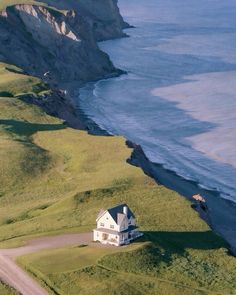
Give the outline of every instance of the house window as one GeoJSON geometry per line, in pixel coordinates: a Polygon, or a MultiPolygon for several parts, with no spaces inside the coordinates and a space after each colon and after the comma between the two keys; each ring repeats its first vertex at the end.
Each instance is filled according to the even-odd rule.
{"type": "Polygon", "coordinates": [[[110,225],[110,228],[113,229],[114,229],[114,225],[110,225]]]}
{"type": "Polygon", "coordinates": [[[104,223],[100,223],[100,226],[103,227],[104,227],[104,223]]]}

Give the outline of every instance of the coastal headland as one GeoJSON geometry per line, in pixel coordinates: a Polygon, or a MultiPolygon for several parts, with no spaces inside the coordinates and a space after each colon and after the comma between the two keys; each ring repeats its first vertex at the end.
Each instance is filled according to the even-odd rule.
{"type": "MultiPolygon", "coordinates": [[[[0,161],[0,255],[24,249],[32,243],[35,248],[43,241],[60,239],[56,247],[39,247],[35,253],[25,252],[16,259],[18,266],[22,268],[49,294],[118,294],[144,294],[236,294],[236,262],[230,251],[230,245],[222,238],[211,230],[210,226],[221,234],[212,218],[211,212],[220,210],[213,206],[217,197],[205,191],[197,191],[197,186],[179,178],[160,166],[148,162],[140,147],[126,143],[126,139],[118,136],[105,136],[90,119],[90,133],[98,133],[100,137],[86,132],[86,113],[79,117],[72,100],[74,85],[82,85],[89,81],[120,74],[107,55],[101,52],[97,46],[96,41],[125,36],[121,31],[128,26],[121,17],[115,0],[59,1],[55,8],[54,1],[42,1],[4,1],[0,18],[0,161]],[[82,235],[92,230],[99,210],[125,201],[133,208],[144,237],[129,246],[119,249],[95,247],[86,240],[61,243],[60,237],[82,235]],[[192,202],[180,195],[189,196],[199,192],[205,196],[211,213],[206,216],[192,209],[192,202]],[[15,31],[16,24],[20,30],[15,31]]],[[[20,293],[0,282],[0,293],[8,295],[20,293]]],[[[2,274],[0,280],[10,283],[2,274]]]]}

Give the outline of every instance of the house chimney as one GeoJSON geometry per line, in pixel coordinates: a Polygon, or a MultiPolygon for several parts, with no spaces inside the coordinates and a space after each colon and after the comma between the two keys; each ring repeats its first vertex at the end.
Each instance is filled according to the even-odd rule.
{"type": "Polygon", "coordinates": [[[125,206],[123,208],[123,214],[127,216],[128,214],[128,208],[129,207],[125,206]]]}

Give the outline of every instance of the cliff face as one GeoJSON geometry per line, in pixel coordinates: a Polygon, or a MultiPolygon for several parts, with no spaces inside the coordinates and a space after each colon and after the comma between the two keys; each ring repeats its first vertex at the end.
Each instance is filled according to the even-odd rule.
{"type": "Polygon", "coordinates": [[[97,41],[101,41],[126,36],[123,32],[123,28],[128,28],[129,26],[122,18],[117,4],[118,0],[63,0],[58,0],[55,4],[55,0],[42,0],[42,2],[55,7],[62,10],[67,9],[74,10],[78,13],[84,17],[89,24],[94,36],[97,41]]]}
{"type": "Polygon", "coordinates": [[[45,72],[49,72],[50,80],[59,83],[74,80],[87,81],[101,78],[110,73],[116,72],[116,70],[110,61],[108,56],[99,49],[96,43],[91,26],[86,17],[84,17],[76,11],[71,10],[63,13],[42,6],[26,5],[16,5],[1,13],[0,20],[0,53],[8,63],[14,64],[21,68],[31,75],[40,77],[44,77],[45,72]]]}
{"type": "Polygon", "coordinates": [[[28,74],[32,76],[36,76],[47,82],[54,91],[47,97],[34,96],[21,99],[41,106],[47,113],[55,115],[65,120],[73,127],[81,127],[81,122],[74,110],[69,96],[57,89],[64,89],[62,85],[76,81],[77,88],[81,83],[106,77],[117,75],[121,72],[113,66],[108,56],[98,48],[97,41],[121,37],[124,36],[123,29],[128,26],[123,20],[120,14],[117,4],[117,0],[42,0],[38,5],[22,4],[7,7],[5,11],[0,11],[0,62],[13,64],[24,70],[28,74]]]}

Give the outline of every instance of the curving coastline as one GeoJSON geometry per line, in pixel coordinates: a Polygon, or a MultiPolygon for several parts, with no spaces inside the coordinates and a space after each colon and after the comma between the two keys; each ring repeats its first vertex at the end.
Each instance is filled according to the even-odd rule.
{"type": "MultiPolygon", "coordinates": [[[[230,243],[232,250],[235,255],[236,243],[236,220],[235,216],[236,204],[232,201],[227,199],[223,199],[215,188],[222,188],[219,180],[218,186],[212,181],[210,186],[213,189],[202,188],[201,183],[193,180],[190,180],[172,171],[170,167],[166,168],[160,164],[155,164],[158,163],[158,158],[155,163],[149,160],[143,151],[141,147],[140,147],[134,143],[130,145],[135,148],[133,155],[131,158],[130,162],[140,167],[149,175],[156,179],[157,182],[162,184],[178,192],[182,195],[190,199],[193,195],[197,193],[201,193],[207,200],[208,210],[207,214],[201,210],[199,212],[200,217],[206,220],[210,225],[213,230],[222,236],[230,243]]],[[[128,66],[126,69],[125,63],[130,57],[126,54],[132,47],[136,45],[138,49],[138,54],[134,56],[134,60],[140,61],[138,57],[145,55],[145,51],[141,49],[157,49],[157,52],[159,47],[146,47],[149,46],[153,46],[153,32],[152,30],[149,36],[148,29],[141,26],[143,25],[140,19],[134,21],[134,23],[138,28],[140,24],[141,29],[134,30],[135,32],[130,35],[135,38],[131,38],[127,43],[124,39],[120,44],[121,50],[114,50],[113,46],[109,41],[107,46],[102,44],[101,47],[109,53],[114,63],[119,66],[123,65],[127,71],[131,70],[131,73],[137,74],[138,78],[141,70],[148,71],[147,77],[149,77],[149,66],[147,69],[143,69],[144,65],[141,63],[142,67],[137,69],[134,65],[134,67],[128,66]],[[117,52],[124,56],[120,58],[116,59],[117,52]],[[148,38],[152,38],[152,42],[148,43],[148,38]],[[125,44],[130,42],[130,46],[125,44]],[[140,38],[142,41],[139,42],[140,38]]],[[[117,96],[114,91],[114,96],[109,101],[109,97],[112,95],[112,91],[102,91],[102,87],[98,88],[98,93],[100,93],[100,97],[95,95],[93,99],[91,99],[91,103],[85,104],[85,112],[87,107],[93,107],[94,102],[98,97],[98,106],[101,102],[103,108],[107,110],[108,115],[117,109],[110,107],[110,104],[115,104],[120,97],[122,102],[120,105],[117,104],[119,111],[122,111],[122,103],[124,103],[124,111],[127,106],[127,108],[132,107],[132,103],[129,104],[129,99],[128,95],[131,94],[130,99],[134,93],[137,97],[137,101],[143,104],[144,100],[139,97],[137,92],[133,91],[129,91],[129,84],[132,90],[132,83],[127,82],[127,86],[126,91],[127,95],[120,92],[117,96]],[[105,103],[103,105],[103,99],[105,103]]],[[[200,71],[201,72],[222,71],[222,68],[226,70],[227,69],[231,69],[235,66],[230,64],[225,64],[219,63],[219,60],[216,60],[215,63],[211,63],[205,60],[202,60],[202,64],[197,64],[195,69],[190,70],[191,74],[200,71]],[[202,69],[202,65],[206,66],[206,68],[202,69]]],[[[180,34],[188,34],[185,31],[185,27],[183,24],[183,28],[178,28],[178,24],[176,24],[176,28],[177,33],[172,33],[173,25],[164,22],[156,26],[160,28],[161,34],[154,35],[157,39],[159,41],[158,37],[166,38],[172,40],[169,35],[165,36],[168,27],[171,37],[180,34]]],[[[133,142],[143,142],[138,140],[134,139],[133,134],[136,131],[131,129],[127,133],[120,131],[114,133],[117,134],[126,134],[126,138],[132,138],[133,142]]],[[[122,89],[121,83],[116,83],[104,83],[104,89],[110,87],[109,89],[114,86],[115,92],[121,86],[122,89]]],[[[183,56],[184,55],[179,55],[180,59],[178,66],[178,69],[184,68],[181,57],[187,64],[193,62],[194,65],[195,63],[187,58],[190,56],[187,56],[186,61],[183,56]]],[[[98,117],[98,119],[93,119],[97,122],[94,124],[101,122],[102,128],[107,125],[104,124],[99,116],[99,111],[97,117],[95,112],[88,111],[92,118],[98,117]]],[[[172,55],[171,54],[166,56],[170,58],[170,59],[173,64],[178,63],[178,56],[172,55]]],[[[161,55],[160,54],[161,49],[158,53],[154,51],[154,56],[156,59],[161,58],[165,59],[165,56],[161,55]]],[[[128,20],[132,21],[134,17],[134,13],[127,12],[128,20]]],[[[216,172],[216,170],[212,169],[211,172],[215,177],[215,179],[221,179],[216,172]]],[[[133,4],[127,5],[122,4],[124,5],[123,11],[125,12],[125,8],[134,8],[133,4]]],[[[211,124],[207,121],[202,123],[203,129],[211,124]]],[[[232,177],[228,177],[230,183],[233,189],[234,182],[232,177]]],[[[137,117],[134,116],[134,121],[140,119],[139,113],[137,111],[137,117]]],[[[183,73],[181,72],[177,71],[177,77],[182,77],[183,73]]],[[[90,125],[89,129],[96,129],[96,126],[92,126],[91,122],[88,124],[90,125]]],[[[148,18],[149,17],[148,13],[143,12],[143,16],[148,18]]],[[[85,98],[90,95],[90,91],[86,92],[85,98]]],[[[161,64],[157,63],[157,67],[159,66],[160,70],[162,70],[161,64]]],[[[110,130],[109,126],[109,118],[107,121],[108,125],[107,126],[108,130],[110,130]]],[[[158,74],[162,77],[160,71],[157,72],[157,77],[159,77],[158,74]]],[[[179,166],[175,166],[173,161],[172,165],[173,169],[179,166]]],[[[124,131],[123,126],[125,129],[125,124],[119,129],[124,131]]],[[[225,174],[222,179],[227,178],[228,174],[225,174]]],[[[195,127],[190,125],[188,130],[194,128],[195,127]]],[[[96,103],[93,111],[97,110],[96,103]]],[[[196,161],[195,164],[193,160],[192,164],[197,166],[196,161]]],[[[111,118],[111,123],[116,121],[111,118]]],[[[197,58],[194,54],[191,58],[197,58]]],[[[111,130],[117,130],[114,126],[111,130]]],[[[173,83],[177,83],[175,78],[173,83]]],[[[214,22],[213,20],[213,24],[218,28],[214,22]]],[[[187,70],[184,72],[190,74],[187,70]]],[[[154,69],[152,73],[156,74],[155,73],[154,69]]],[[[120,116],[122,121],[123,116],[120,116]]],[[[167,79],[168,78],[164,75],[163,76],[167,79]]],[[[192,79],[196,78],[194,75],[192,79]]],[[[124,114],[127,116],[128,112],[124,114]]],[[[149,26],[150,22],[146,25],[149,26]]],[[[139,11],[137,8],[137,14],[139,11]]],[[[183,42],[182,38],[180,42],[183,42]]],[[[158,88],[160,92],[161,88],[158,88]]],[[[187,119],[186,122],[190,122],[187,119]]],[[[175,153],[173,148],[173,154],[175,153]]],[[[226,16],[223,15],[222,18],[226,16]]],[[[147,87],[148,91],[150,89],[147,87]]],[[[152,105],[150,103],[149,107],[152,105]]],[[[165,113],[166,117],[168,115],[165,113]]],[[[201,59],[201,56],[198,58],[201,59]]],[[[135,100],[132,101],[135,103],[135,100]]],[[[181,114],[184,116],[184,113],[181,114]]],[[[142,128],[139,129],[142,131],[142,128]]],[[[207,164],[204,166],[207,167],[207,164]]],[[[130,125],[132,125],[132,121],[130,125]]],[[[211,180],[211,176],[209,179],[211,180]]],[[[193,32],[194,35],[194,29],[193,32]]]]}
{"type": "MultiPolygon", "coordinates": [[[[119,13],[116,0],[111,0],[113,11],[112,15],[114,22],[112,32],[107,26],[105,29],[100,26],[95,26],[93,18],[88,17],[89,6],[84,10],[82,1],[79,7],[75,6],[75,0],[70,8],[75,11],[70,11],[63,15],[45,7],[28,5],[19,5],[8,8],[6,11],[1,13],[0,22],[4,25],[1,29],[5,33],[1,35],[2,41],[0,48],[3,53],[6,60],[17,64],[21,56],[13,55],[9,48],[14,48],[14,44],[21,45],[27,53],[29,57],[29,61],[36,62],[32,58],[36,52],[43,66],[39,67],[34,67],[27,61],[22,61],[18,66],[22,67],[27,73],[41,77],[49,84],[52,90],[51,96],[46,94],[44,98],[31,96],[21,98],[28,102],[36,104],[42,107],[48,113],[59,117],[65,120],[71,127],[82,129],[87,129],[91,134],[104,135],[111,135],[105,130],[103,130],[78,107],[76,112],[73,103],[73,99],[76,89],[88,81],[115,76],[122,74],[123,72],[115,68],[107,55],[101,52],[98,48],[95,41],[117,38],[125,36],[121,31],[129,25],[123,21],[119,13]],[[77,72],[74,64],[67,63],[66,71],[64,71],[65,62],[61,63],[58,62],[59,57],[68,54],[67,50],[62,50],[57,59],[57,63],[48,65],[44,56],[37,49],[41,46],[36,28],[39,21],[45,21],[45,19],[50,19],[42,32],[40,32],[43,42],[47,42],[48,46],[52,51],[56,50],[51,41],[43,37],[44,32],[50,32],[50,35],[58,42],[64,43],[64,48],[68,49],[77,48],[77,41],[81,40],[83,44],[83,49],[76,55],[71,58],[79,64],[77,57],[81,59],[84,55],[85,49],[92,48],[93,57],[88,66],[95,66],[96,72],[92,77],[87,71],[91,72],[90,67],[84,66],[83,71],[77,72]],[[10,43],[7,37],[7,32],[11,32],[12,20],[17,20],[17,23],[25,25],[26,31],[22,31],[21,35],[12,35],[12,39],[10,43]],[[32,34],[35,51],[33,55],[29,44],[24,42],[26,32],[32,34]],[[49,67],[51,72],[51,77],[42,77],[49,67]],[[81,21],[78,17],[77,11],[81,9],[84,15],[81,21]],[[67,81],[64,85],[61,83],[65,78],[75,80],[71,83],[67,81]],[[87,29],[90,31],[89,38],[84,38],[84,33],[87,29]],[[99,57],[99,68],[92,63],[99,57]],[[30,20],[35,15],[33,27],[30,20]],[[63,67],[63,73],[59,72],[63,67]],[[63,28],[66,24],[67,29],[63,28]]],[[[172,189],[189,198],[196,193],[200,193],[206,197],[209,210],[208,215],[204,214],[200,211],[200,217],[204,218],[216,232],[223,236],[230,244],[233,252],[236,253],[236,233],[230,230],[230,225],[233,219],[235,204],[229,201],[219,198],[217,192],[205,190],[199,187],[198,183],[187,180],[173,172],[164,168],[163,166],[150,162],[143,152],[142,148],[134,144],[130,145],[135,149],[129,162],[142,168],[144,172],[153,177],[158,182],[172,189]]],[[[101,9],[100,23],[106,19],[108,14],[101,9]]],[[[59,1],[57,9],[64,9],[63,1],[59,1]]],[[[49,4],[52,2],[44,0],[44,3],[49,4]]]]}
{"type": "MultiPolygon", "coordinates": [[[[198,212],[200,217],[217,233],[226,239],[229,243],[231,247],[231,254],[236,255],[236,251],[234,237],[234,233],[230,231],[230,225],[231,217],[235,209],[230,202],[223,203],[224,200],[218,200],[219,196],[216,192],[201,189],[198,183],[188,180],[167,169],[163,166],[158,164],[152,163],[145,154],[141,146],[127,140],[127,146],[133,149],[131,151],[127,150],[127,153],[121,162],[125,164],[125,158],[129,164],[140,167],[144,172],[156,180],[156,182],[172,190],[171,195],[176,191],[190,200],[193,194],[200,192],[207,200],[207,210],[203,210],[198,204],[193,204],[192,208],[198,212]],[[222,212],[228,212],[222,221],[222,212]]],[[[50,94],[43,94],[41,97],[32,95],[17,97],[29,103],[37,104],[48,113],[64,119],[66,124],[78,129],[87,130],[89,134],[105,136],[113,136],[105,130],[102,130],[99,125],[90,118],[80,107],[76,107],[73,102],[73,98],[76,94],[78,87],[85,84],[81,82],[63,83],[59,83],[53,87],[52,83],[50,94]]],[[[181,205],[182,212],[179,219],[176,215],[178,222],[173,220],[175,225],[182,224],[185,215],[192,214],[196,216],[196,214],[190,210],[190,204],[177,196],[178,202],[186,202],[186,211],[183,210],[183,205],[181,205]]],[[[172,216],[171,211],[171,203],[169,209],[166,204],[167,194],[163,193],[162,197],[164,201],[163,214],[172,216]]],[[[103,76],[109,78],[113,76],[122,74],[122,71],[117,70],[114,72],[103,76]]],[[[160,188],[152,181],[154,187],[158,190],[165,191],[164,187],[160,188]]],[[[143,175],[142,171],[131,166],[125,165],[131,169],[136,170],[143,175]]],[[[198,240],[204,242],[204,235],[201,235],[198,240]]],[[[227,245],[224,243],[218,246],[224,248],[224,252],[227,245]]],[[[158,204],[156,194],[153,202],[158,204]]],[[[99,140],[99,137],[89,136],[91,138],[99,140]]],[[[100,138],[103,141],[107,142],[110,139],[100,138]]],[[[114,158],[107,162],[113,164],[114,158]]],[[[196,217],[197,222],[202,223],[201,220],[196,217]]],[[[167,232],[169,232],[171,225],[167,227],[167,232]]],[[[3,265],[3,276],[6,268],[3,265]]],[[[78,154],[78,146],[76,146],[76,153],[78,154]]],[[[186,234],[190,233],[187,229],[184,233],[186,234]]],[[[136,205],[142,209],[141,204],[136,205]]],[[[141,194],[141,198],[144,198],[144,194],[141,194]]],[[[14,286],[10,279],[9,283],[14,286]]],[[[185,240],[183,235],[181,241],[185,240]]],[[[210,246],[211,248],[214,244],[214,241],[210,246]]],[[[160,214],[154,214],[158,217],[160,214]]],[[[169,202],[173,202],[172,198],[169,202]]],[[[83,132],[75,132],[78,133],[85,133],[83,132]]],[[[30,290],[29,294],[33,293],[30,290]]],[[[147,201],[149,196],[147,194],[147,201]]],[[[102,151],[104,146],[102,146],[102,151]]]]}
{"type": "Polygon", "coordinates": [[[207,211],[203,210],[200,206],[195,205],[191,206],[198,211],[200,217],[210,226],[213,231],[221,236],[229,243],[232,254],[236,257],[236,237],[235,232],[231,230],[231,225],[235,215],[236,205],[234,202],[220,197],[218,192],[213,190],[208,190],[201,188],[197,182],[188,180],[178,175],[174,172],[163,167],[163,165],[151,162],[146,156],[141,147],[127,140],[128,147],[135,148],[128,162],[132,164],[141,167],[145,173],[155,179],[160,184],[168,188],[177,192],[191,201],[193,201],[192,196],[197,193],[201,194],[206,199],[207,207],[207,211]]]}
{"type": "MultiPolygon", "coordinates": [[[[127,139],[126,145],[133,150],[130,157],[127,161],[130,164],[141,168],[143,172],[155,180],[157,183],[177,192],[182,196],[185,197],[192,202],[192,208],[198,212],[200,218],[204,220],[214,232],[222,237],[229,243],[229,248],[232,255],[236,256],[236,235],[231,229],[231,223],[234,218],[234,216],[236,209],[236,204],[229,200],[221,198],[220,199],[219,192],[212,190],[208,190],[201,188],[197,182],[188,180],[172,171],[167,169],[161,164],[151,162],[145,154],[141,146],[127,139]],[[206,199],[207,205],[207,211],[203,210],[198,204],[194,203],[192,197],[192,196],[197,193],[201,194],[206,199]]],[[[86,114],[78,104],[77,111],[86,129],[91,134],[98,136],[114,136],[103,129],[86,114]]]]}

